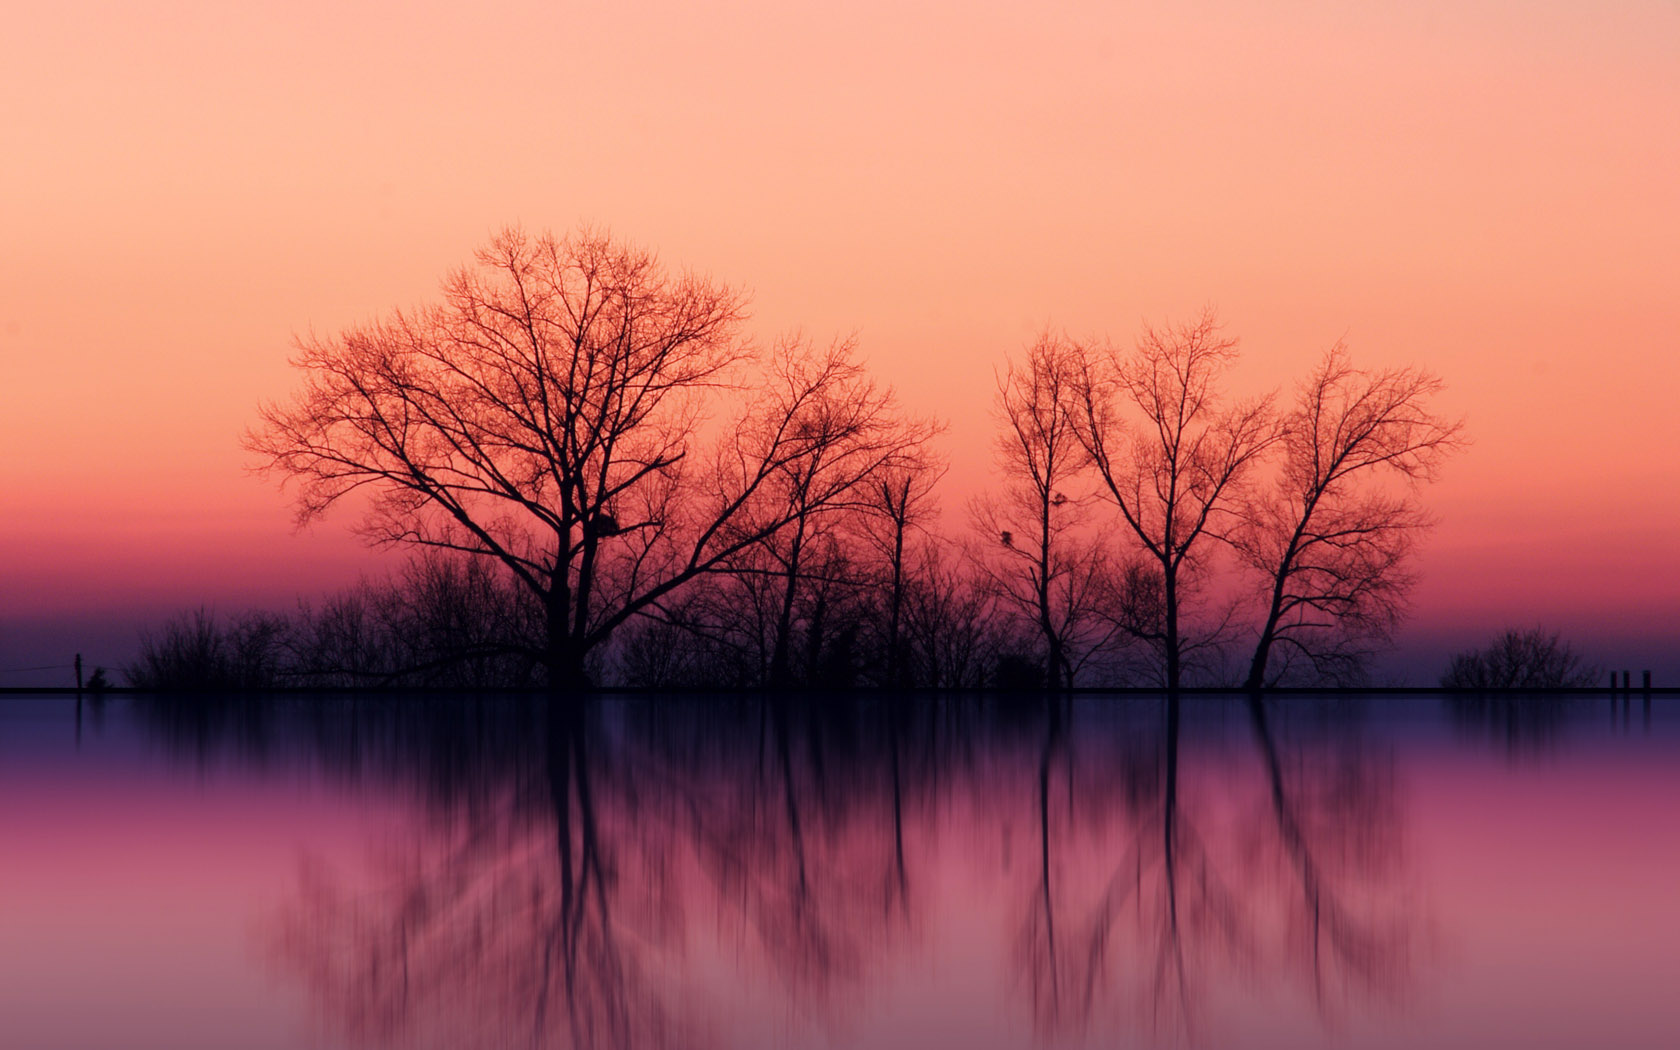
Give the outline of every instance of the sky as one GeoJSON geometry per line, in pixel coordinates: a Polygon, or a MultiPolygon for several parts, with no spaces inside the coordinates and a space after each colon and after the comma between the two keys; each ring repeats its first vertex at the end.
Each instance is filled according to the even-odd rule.
{"type": "Polygon", "coordinates": [[[292,342],[432,300],[442,276],[507,224],[564,232],[587,222],[752,293],[755,335],[850,336],[907,408],[947,420],[945,505],[956,508],[988,483],[993,371],[1046,327],[1118,342],[1211,305],[1244,347],[1237,389],[1287,388],[1337,339],[1365,366],[1419,365],[1446,380],[1438,408],[1465,419],[1473,443],[1424,497],[1440,521],[1419,557],[1410,618],[1384,674],[1432,682],[1449,653],[1514,625],[1558,629],[1593,661],[1680,680],[1680,1],[1520,0],[1219,3],[483,3],[67,3],[14,11],[0,53],[0,669],[131,659],[138,627],[178,608],[284,608],[390,563],[362,548],[342,514],[299,532],[277,482],[254,475],[239,438],[261,402],[290,394],[292,342]]]}

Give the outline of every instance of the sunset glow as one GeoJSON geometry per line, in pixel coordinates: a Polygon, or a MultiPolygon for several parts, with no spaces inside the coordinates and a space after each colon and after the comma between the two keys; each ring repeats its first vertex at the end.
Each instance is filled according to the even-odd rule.
{"type": "MultiPolygon", "coordinates": [[[[821,342],[854,334],[872,373],[911,411],[943,417],[951,470],[937,494],[953,534],[989,478],[995,370],[1047,328],[1130,344],[1145,321],[1179,320],[1211,305],[1243,347],[1238,386],[1286,391],[1338,339],[1363,367],[1419,366],[1445,379],[1440,410],[1465,420],[1471,443],[1423,498],[1440,523],[1421,548],[1408,625],[1383,676],[1432,683],[1449,653],[1512,625],[1559,629],[1591,660],[1680,681],[1680,209],[1680,6],[1668,0],[1221,3],[842,5],[629,3],[224,4],[167,0],[142,6],[80,1],[13,12],[0,48],[0,481],[0,668],[130,660],[138,628],[179,607],[288,608],[392,564],[352,535],[353,514],[336,513],[300,534],[276,479],[255,477],[239,441],[262,403],[290,395],[294,342],[434,300],[442,277],[506,224],[564,232],[590,223],[753,294],[751,330],[763,344],[796,328],[821,342]]],[[[0,675],[0,685],[67,681],[60,672],[0,675]]]]}

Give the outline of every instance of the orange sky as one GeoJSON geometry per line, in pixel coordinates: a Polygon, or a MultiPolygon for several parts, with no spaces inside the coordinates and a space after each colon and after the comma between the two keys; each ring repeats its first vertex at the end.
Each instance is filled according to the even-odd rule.
{"type": "MultiPolygon", "coordinates": [[[[1140,325],[1214,304],[1246,347],[1245,381],[1287,385],[1324,346],[1344,336],[1362,364],[1423,364],[1447,378],[1443,409],[1467,416],[1475,443],[1428,498],[1443,520],[1424,554],[1409,646],[1430,669],[1459,635],[1541,621],[1596,644],[1594,655],[1680,672],[1680,412],[1680,4],[1673,0],[1062,4],[510,4],[160,3],[35,5],[11,14],[0,57],[0,668],[36,662],[40,625],[100,610],[110,623],[138,621],[134,611],[211,602],[228,609],[332,588],[371,563],[334,518],[300,538],[272,484],[247,476],[238,438],[259,400],[288,392],[290,338],[427,300],[441,275],[504,223],[563,230],[588,220],[754,291],[756,330],[851,334],[909,407],[949,418],[951,507],[986,481],[992,367],[1046,324],[1128,340],[1140,325]]],[[[121,639],[65,640],[107,662],[126,658],[121,639]]]]}

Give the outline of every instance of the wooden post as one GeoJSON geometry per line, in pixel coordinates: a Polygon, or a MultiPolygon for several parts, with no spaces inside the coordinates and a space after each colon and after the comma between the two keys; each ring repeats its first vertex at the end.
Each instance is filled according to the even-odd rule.
{"type": "Polygon", "coordinates": [[[79,696],[83,689],[83,663],[82,656],[79,652],[75,655],[74,664],[77,691],[79,696]]]}

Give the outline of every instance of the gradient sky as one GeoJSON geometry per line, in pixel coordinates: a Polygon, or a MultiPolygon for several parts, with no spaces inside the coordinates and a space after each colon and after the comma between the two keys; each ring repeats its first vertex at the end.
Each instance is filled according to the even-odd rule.
{"type": "Polygon", "coordinates": [[[1339,337],[1362,365],[1420,364],[1447,379],[1443,410],[1467,417],[1474,443],[1427,498],[1442,520],[1418,564],[1422,577],[1397,666],[1430,681],[1451,649],[1513,624],[1561,628],[1595,659],[1680,679],[1680,182],[1680,4],[1674,0],[1000,4],[576,3],[68,3],[14,11],[0,56],[0,667],[129,658],[136,623],[182,605],[283,606],[379,569],[338,516],[298,535],[274,483],[250,476],[238,440],[260,400],[288,394],[293,334],[328,331],[433,297],[439,278],[503,224],[563,230],[590,221],[753,292],[757,333],[856,334],[874,369],[910,407],[949,419],[946,504],[956,508],[987,479],[992,368],[1046,325],[1129,341],[1144,320],[1173,320],[1211,303],[1243,342],[1242,385],[1286,386],[1339,337]]]}

